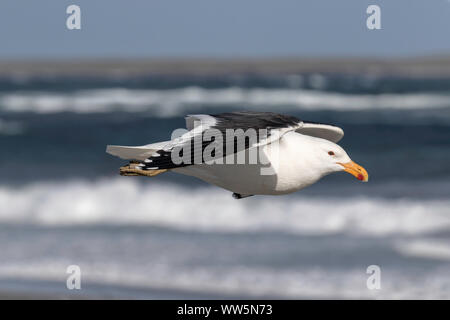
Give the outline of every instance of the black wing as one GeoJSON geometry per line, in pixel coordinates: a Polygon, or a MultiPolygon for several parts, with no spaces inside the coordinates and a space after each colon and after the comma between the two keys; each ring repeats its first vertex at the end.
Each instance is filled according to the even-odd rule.
{"type": "Polygon", "coordinates": [[[281,138],[284,133],[298,129],[301,125],[302,121],[296,117],[283,115],[270,112],[244,112],[234,112],[211,115],[193,115],[186,118],[187,126],[191,131],[174,141],[151,157],[145,160],[139,167],[144,170],[169,169],[203,163],[207,161],[222,158],[231,154],[235,154],[251,147],[265,145],[281,138]],[[205,160],[205,150],[209,145],[212,151],[205,160]],[[175,155],[178,160],[182,158],[183,162],[174,161],[175,155]]]}

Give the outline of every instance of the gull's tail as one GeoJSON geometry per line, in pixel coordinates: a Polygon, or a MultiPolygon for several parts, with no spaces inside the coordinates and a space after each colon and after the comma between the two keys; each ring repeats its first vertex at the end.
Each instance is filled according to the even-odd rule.
{"type": "Polygon", "coordinates": [[[120,174],[127,176],[136,176],[138,175],[149,176],[151,177],[157,175],[168,170],[163,169],[148,170],[142,170],[139,166],[144,160],[149,158],[153,155],[164,146],[168,142],[161,142],[142,146],[129,146],[107,145],[106,152],[110,154],[126,160],[131,160],[129,164],[120,168],[120,174]]]}
{"type": "Polygon", "coordinates": [[[106,152],[110,154],[126,160],[136,160],[143,161],[150,157],[154,154],[159,150],[160,150],[164,142],[152,144],[141,146],[129,146],[107,145],[106,152]]]}

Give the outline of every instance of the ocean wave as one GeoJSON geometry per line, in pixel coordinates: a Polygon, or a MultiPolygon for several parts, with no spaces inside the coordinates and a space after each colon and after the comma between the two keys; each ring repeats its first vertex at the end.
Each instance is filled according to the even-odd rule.
{"type": "Polygon", "coordinates": [[[233,200],[229,192],[214,188],[200,188],[190,189],[174,184],[148,182],[144,184],[133,179],[113,178],[105,178],[94,181],[83,180],[47,183],[35,183],[15,188],[8,186],[0,186],[0,202],[6,204],[0,208],[0,223],[26,223],[42,225],[114,225],[121,224],[154,226],[182,230],[192,230],[204,232],[264,232],[269,231],[299,234],[324,234],[345,233],[371,235],[375,236],[393,234],[427,234],[450,229],[450,200],[427,200],[369,198],[364,196],[354,197],[315,197],[306,198],[298,194],[280,197],[268,197],[258,196],[243,200],[233,200]]]}
{"type": "MultiPolygon", "coordinates": [[[[402,271],[393,271],[382,269],[382,279],[381,290],[369,290],[366,285],[367,275],[364,268],[351,268],[342,270],[314,267],[316,268],[282,270],[263,268],[238,267],[230,268],[175,268],[164,265],[148,264],[142,267],[131,264],[118,265],[93,259],[95,262],[82,260],[82,290],[77,294],[87,294],[95,292],[91,289],[99,284],[106,285],[102,296],[124,298],[126,294],[117,289],[113,290],[107,286],[126,286],[141,290],[141,297],[146,290],[158,298],[157,292],[178,291],[180,297],[199,296],[221,296],[257,298],[265,297],[323,299],[450,299],[450,293],[448,289],[450,285],[448,267],[434,269],[433,272],[420,276],[402,271]]],[[[21,283],[27,280],[39,280],[54,281],[54,291],[59,292],[66,282],[65,271],[71,260],[62,259],[54,262],[38,261],[31,263],[7,263],[0,265],[0,278],[21,279],[21,283]]],[[[52,290],[47,282],[45,286],[36,288],[40,293],[52,290]]]]}
{"type": "Polygon", "coordinates": [[[183,114],[193,108],[202,106],[215,107],[225,106],[233,108],[257,109],[271,107],[299,110],[332,110],[339,111],[392,109],[407,110],[437,108],[450,108],[450,95],[443,93],[371,94],[349,94],[300,89],[262,89],[254,88],[250,89],[235,87],[216,89],[208,89],[197,87],[185,87],[187,88],[160,90],[126,89],[120,88],[83,90],[65,93],[55,92],[25,92],[7,93],[0,96],[0,110],[12,112],[25,112],[48,113],[66,112],[85,113],[101,113],[114,111],[137,112],[148,112],[156,116],[167,117],[183,114]]]}
{"type": "Polygon", "coordinates": [[[396,244],[396,249],[405,256],[422,258],[427,259],[432,259],[446,261],[450,261],[450,244],[444,239],[434,239],[421,239],[405,241],[400,242],[396,244]]]}

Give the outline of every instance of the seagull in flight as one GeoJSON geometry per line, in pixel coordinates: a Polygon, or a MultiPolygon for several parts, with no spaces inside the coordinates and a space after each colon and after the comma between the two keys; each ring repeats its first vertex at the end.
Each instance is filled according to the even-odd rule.
{"type": "Polygon", "coordinates": [[[141,146],[127,146],[107,145],[106,153],[131,161],[120,169],[120,174],[126,176],[145,176],[152,177],[170,171],[194,177],[232,192],[234,198],[239,199],[255,195],[280,195],[292,193],[313,184],[328,174],[344,171],[364,182],[368,181],[368,173],[363,167],[352,161],[344,149],[336,144],[344,136],[344,130],[334,125],[303,121],[295,117],[269,112],[256,112],[243,111],[209,115],[189,115],[185,117],[187,130],[182,134],[168,141],[153,143],[141,146]]]}

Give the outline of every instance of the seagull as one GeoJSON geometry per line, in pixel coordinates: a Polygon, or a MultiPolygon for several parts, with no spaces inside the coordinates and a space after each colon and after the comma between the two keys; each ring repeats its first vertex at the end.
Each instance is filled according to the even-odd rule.
{"type": "Polygon", "coordinates": [[[337,126],[301,120],[292,116],[269,112],[259,112],[241,111],[210,115],[189,115],[185,117],[187,130],[175,136],[171,140],[140,146],[129,146],[107,145],[106,153],[131,161],[120,169],[120,174],[126,176],[145,176],[152,177],[168,171],[195,177],[232,192],[234,198],[239,199],[255,195],[280,195],[292,193],[313,184],[325,176],[334,172],[346,171],[362,182],[368,182],[368,173],[363,167],[352,161],[344,149],[336,144],[344,135],[344,131],[337,126]]]}

